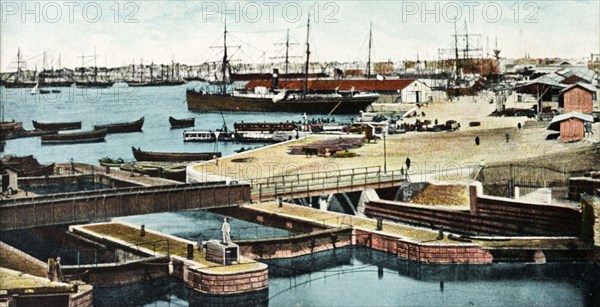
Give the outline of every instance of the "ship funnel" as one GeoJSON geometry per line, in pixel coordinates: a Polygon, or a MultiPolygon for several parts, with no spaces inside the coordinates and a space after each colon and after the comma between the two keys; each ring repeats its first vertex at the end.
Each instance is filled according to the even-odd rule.
{"type": "Polygon", "coordinates": [[[279,77],[278,72],[278,68],[273,68],[272,81],[272,90],[274,91],[278,89],[279,88],[278,85],[279,77]]]}

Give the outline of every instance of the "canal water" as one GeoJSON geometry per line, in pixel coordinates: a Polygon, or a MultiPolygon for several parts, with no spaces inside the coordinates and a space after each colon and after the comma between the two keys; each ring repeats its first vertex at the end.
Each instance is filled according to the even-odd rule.
{"type": "MultiPolygon", "coordinates": [[[[0,97],[5,121],[21,121],[26,129],[33,129],[31,120],[42,121],[82,121],[82,130],[90,130],[97,124],[127,122],[146,117],[142,132],[107,135],[105,142],[88,144],[54,145],[42,145],[39,137],[9,140],[2,154],[25,155],[33,154],[41,163],[68,162],[72,159],[76,162],[97,163],[98,159],[107,156],[115,159],[120,157],[128,161],[133,161],[132,146],[148,151],[187,152],[221,151],[224,156],[231,155],[238,149],[266,145],[262,144],[219,143],[218,148],[212,143],[183,142],[183,129],[171,129],[168,121],[169,115],[178,118],[196,117],[196,127],[186,129],[213,130],[221,128],[223,124],[223,118],[219,112],[190,112],[187,108],[185,94],[186,88],[197,88],[202,85],[196,81],[182,86],[150,87],[129,88],[124,84],[117,84],[109,89],[97,89],[63,88],[60,94],[30,95],[30,89],[7,89],[0,86],[0,97]]],[[[303,114],[285,113],[223,112],[227,127],[232,131],[234,122],[268,122],[303,121],[303,114]]],[[[338,115],[330,117],[338,121],[348,121],[357,115],[338,115]]],[[[326,115],[307,115],[310,118],[324,117],[326,115]]]]}

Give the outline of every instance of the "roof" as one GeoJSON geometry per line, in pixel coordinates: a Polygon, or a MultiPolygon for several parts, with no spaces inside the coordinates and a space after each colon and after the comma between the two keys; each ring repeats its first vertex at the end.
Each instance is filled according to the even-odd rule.
{"type": "MultiPolygon", "coordinates": [[[[333,91],[337,90],[344,91],[352,90],[353,87],[355,91],[395,91],[402,90],[417,80],[411,79],[378,80],[374,79],[350,79],[336,80],[329,79],[325,80],[308,80],[308,84],[307,86],[309,90],[324,91],[333,91]]],[[[279,80],[279,88],[281,89],[302,90],[304,80],[279,80]]],[[[245,88],[250,89],[261,86],[266,87],[272,87],[272,80],[252,80],[245,85],[245,88]]]]}
{"type": "Polygon", "coordinates": [[[565,88],[560,91],[562,93],[566,92],[576,87],[579,87],[591,92],[594,93],[597,91],[597,88],[593,85],[585,83],[579,82],[574,84],[573,84],[565,88]]]}
{"type": "Polygon", "coordinates": [[[597,73],[595,71],[585,68],[571,68],[567,69],[563,69],[555,72],[559,75],[565,78],[568,78],[572,76],[576,76],[584,80],[589,83],[590,83],[597,77],[597,73]]]}
{"type": "Polygon", "coordinates": [[[578,112],[569,112],[571,113],[567,113],[559,115],[554,117],[550,123],[547,129],[549,130],[553,130],[557,131],[561,129],[560,128],[559,123],[566,120],[573,118],[576,118],[582,120],[582,121],[593,122],[594,120],[592,115],[585,114],[578,112]]]}

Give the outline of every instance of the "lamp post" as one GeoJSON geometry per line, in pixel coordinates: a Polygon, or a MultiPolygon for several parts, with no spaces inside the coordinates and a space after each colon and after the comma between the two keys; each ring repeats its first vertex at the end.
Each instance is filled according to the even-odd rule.
{"type": "Polygon", "coordinates": [[[387,158],[386,141],[387,127],[384,127],[382,130],[383,139],[384,143],[384,173],[387,173],[387,158]]]}

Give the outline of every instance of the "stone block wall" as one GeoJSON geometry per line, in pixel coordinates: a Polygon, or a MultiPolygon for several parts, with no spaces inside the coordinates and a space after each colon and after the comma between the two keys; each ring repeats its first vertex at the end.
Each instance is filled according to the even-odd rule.
{"type": "Polygon", "coordinates": [[[492,263],[493,259],[492,254],[475,244],[429,244],[413,242],[378,233],[355,229],[356,245],[358,246],[367,247],[384,252],[395,254],[404,259],[425,263],[450,264],[483,264],[492,263]]]}
{"type": "Polygon", "coordinates": [[[202,269],[191,266],[187,272],[186,284],[201,293],[215,295],[226,295],[246,293],[264,290],[268,288],[268,270],[265,264],[263,268],[253,271],[241,273],[227,274],[211,274],[202,269]]]}

